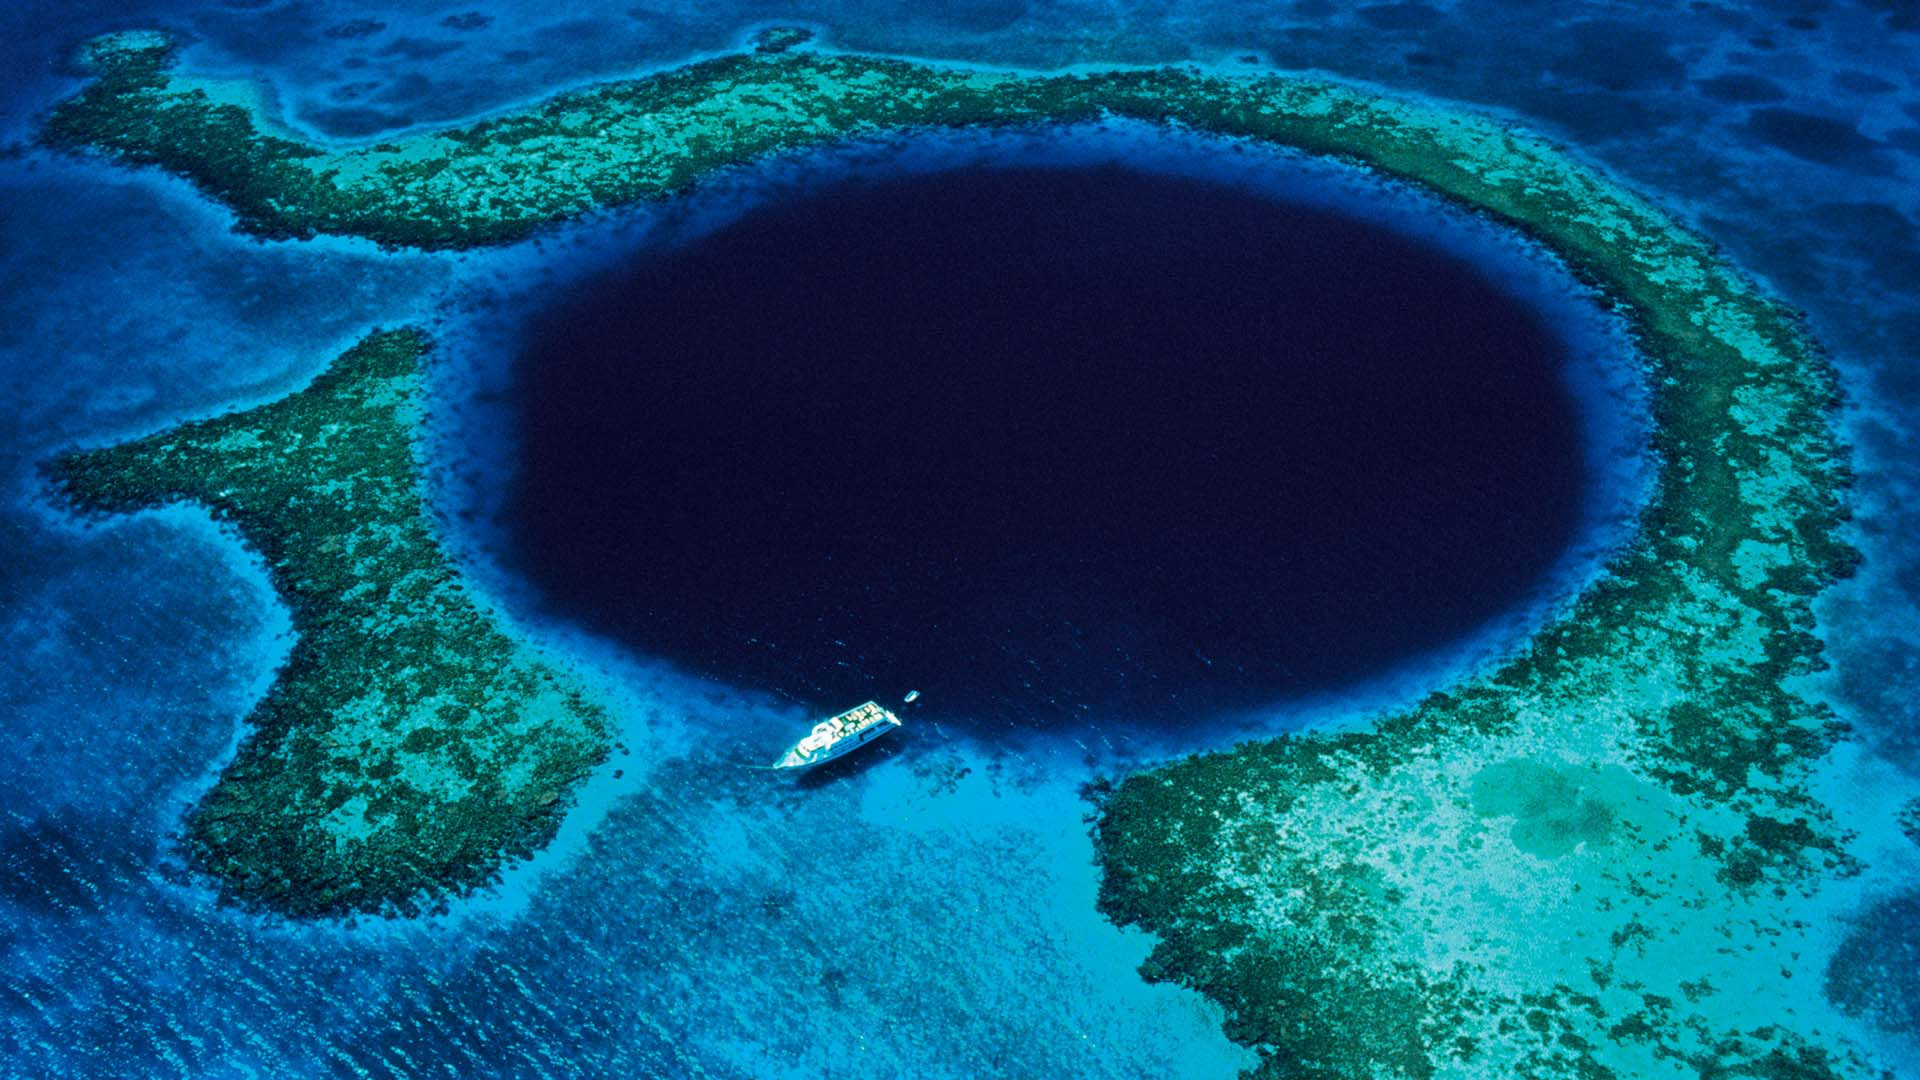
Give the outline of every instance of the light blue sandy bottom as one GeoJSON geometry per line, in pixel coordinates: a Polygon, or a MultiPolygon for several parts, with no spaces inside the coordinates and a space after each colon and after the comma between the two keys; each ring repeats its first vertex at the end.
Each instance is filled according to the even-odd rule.
{"type": "MultiPolygon", "coordinates": [[[[1147,942],[1090,918],[1097,883],[1074,782],[1077,760],[992,758],[959,742],[929,752],[924,731],[913,762],[889,758],[855,778],[810,791],[724,759],[742,744],[662,768],[644,791],[618,800],[575,860],[540,884],[523,918],[487,946],[449,991],[488,1014],[513,1001],[518,986],[538,987],[524,1050],[531,1056],[584,1028],[597,1033],[578,1057],[585,1075],[596,1071],[806,1077],[826,1075],[964,1077],[995,1075],[1223,1076],[1250,1062],[1218,1034],[1218,1013],[1188,993],[1143,984],[1134,973],[1147,942]]],[[[464,1030],[453,1041],[475,1054],[485,1030],[464,1030]]],[[[724,725],[743,719],[737,706],[711,718],[724,725]]],[[[441,1025],[465,1010],[438,1008],[441,1025]]]]}

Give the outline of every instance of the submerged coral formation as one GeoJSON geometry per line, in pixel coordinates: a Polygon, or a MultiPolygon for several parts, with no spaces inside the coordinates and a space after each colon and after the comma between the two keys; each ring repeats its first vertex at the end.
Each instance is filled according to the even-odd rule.
{"type": "MultiPolygon", "coordinates": [[[[1853,868],[1845,837],[1807,783],[1811,767],[1843,733],[1829,712],[1797,695],[1788,680],[1819,668],[1811,597],[1852,566],[1837,536],[1848,475],[1829,413],[1835,397],[1831,369],[1787,314],[1721,260],[1706,241],[1554,147],[1484,118],[1352,88],[1275,75],[1220,77],[1178,68],[1038,76],[807,52],[722,57],[646,78],[571,93],[509,116],[390,142],[332,150],[264,130],[265,120],[218,87],[173,73],[164,40],[117,38],[91,50],[99,77],[47,119],[51,146],[92,148],[187,177],[232,207],[242,228],[262,237],[339,233],[395,245],[458,247],[520,239],[548,222],[636,199],[669,195],[717,168],[832,139],[932,125],[1072,122],[1117,114],[1337,155],[1440,193],[1518,228],[1560,253],[1637,327],[1650,395],[1658,476],[1633,545],[1509,664],[1361,731],[1282,738],[1130,776],[1106,795],[1100,827],[1104,911],[1160,935],[1147,974],[1197,987],[1224,1004],[1232,1037],[1258,1049],[1267,1076],[1827,1076],[1870,1070],[1832,1033],[1806,1021],[1813,944],[1795,902],[1853,868]]],[[[299,910],[297,888],[353,903],[353,886],[331,884],[349,852],[358,872],[395,887],[425,856],[393,840],[412,831],[370,829],[373,799],[382,813],[416,807],[423,791],[455,807],[489,802],[481,821],[514,822],[485,842],[523,842],[542,807],[590,758],[596,728],[557,695],[549,724],[518,714],[547,752],[470,747],[489,692],[517,701],[535,684],[501,638],[438,633],[418,668],[372,657],[361,639],[332,647],[323,636],[415,580],[382,559],[424,559],[443,572],[426,537],[365,547],[413,525],[412,461],[391,451],[405,422],[399,411],[374,411],[386,462],[362,461],[341,477],[317,428],[301,427],[302,441],[261,420],[278,408],[344,423],[316,394],[64,465],[69,485],[97,504],[147,503],[163,496],[205,499],[259,541],[303,616],[301,652],[281,686],[326,688],[327,701],[279,690],[261,710],[262,730],[193,821],[198,849],[235,886],[299,910]],[[338,520],[294,522],[255,494],[324,496],[338,520]],[[390,705],[349,693],[371,683],[416,687],[390,705]],[[323,720],[346,703],[359,719],[323,720]]],[[[431,851],[445,868],[476,856],[479,840],[445,831],[431,851]]]]}
{"type": "Polygon", "coordinates": [[[120,512],[174,502],[199,503],[230,524],[266,558],[275,588],[291,607],[298,639],[284,668],[249,718],[252,734],[187,822],[186,843],[193,862],[216,875],[229,895],[297,916],[414,908],[424,898],[470,887],[508,856],[528,853],[552,835],[572,786],[608,751],[608,717],[567,678],[502,632],[470,596],[432,534],[413,452],[425,342],[411,331],[376,333],[340,357],[306,389],[268,405],[182,426],[115,447],[67,455],[49,466],[56,484],[84,508],[120,512]]]}
{"type": "Polygon", "coordinates": [[[1819,945],[1796,906],[1828,880],[1856,869],[1829,811],[1808,789],[1809,770],[1843,732],[1829,710],[1793,693],[1788,680],[1821,667],[1810,599],[1855,560],[1836,535],[1848,473],[1831,425],[1832,371],[1794,322],[1678,226],[1537,142],[1462,137],[1465,122],[1434,129],[1430,150],[1396,155],[1393,171],[1497,212],[1563,254],[1622,309],[1640,332],[1655,425],[1656,485],[1635,540],[1563,616],[1504,667],[1358,732],[1288,738],[1198,757],[1128,779],[1107,796],[1101,830],[1107,912],[1161,933],[1151,972],[1198,986],[1228,1005],[1233,1036],[1262,1050],[1267,1075],[1333,1077],[1481,1074],[1596,1077],[1852,1075],[1872,1068],[1797,1021],[1817,973],[1800,960],[1819,945]]]}

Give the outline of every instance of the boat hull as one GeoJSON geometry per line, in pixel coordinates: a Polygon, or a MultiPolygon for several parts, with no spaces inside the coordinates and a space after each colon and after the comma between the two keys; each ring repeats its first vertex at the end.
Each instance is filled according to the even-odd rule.
{"type": "Polygon", "coordinates": [[[897,716],[874,703],[870,702],[824,722],[815,728],[815,734],[789,748],[771,767],[782,770],[805,770],[839,759],[881,739],[902,725],[897,716]],[[822,745],[817,745],[817,734],[823,728],[856,714],[864,714],[871,717],[857,730],[822,745]]]}

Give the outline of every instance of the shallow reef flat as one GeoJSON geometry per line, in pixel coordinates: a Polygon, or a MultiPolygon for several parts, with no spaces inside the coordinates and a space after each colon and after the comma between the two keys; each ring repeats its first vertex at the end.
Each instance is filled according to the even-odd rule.
{"type": "MultiPolygon", "coordinates": [[[[1822,796],[1818,769],[1846,733],[1829,710],[1798,694],[1793,681],[1822,667],[1811,600],[1856,559],[1838,535],[1850,473],[1832,425],[1833,371],[1794,319],[1673,219],[1555,146],[1482,116],[1320,81],[1163,68],[1039,76],[810,53],[732,56],[564,95],[509,116],[363,147],[325,148],[273,133],[251,108],[172,73],[165,39],[118,36],[89,47],[96,80],[49,115],[44,140],[178,173],[234,208],[241,229],[263,236],[359,235],[393,246],[458,247],[516,240],[557,219],[680,190],[714,169],[839,138],[932,126],[1059,123],[1124,115],[1356,161],[1510,224],[1557,252],[1626,316],[1638,332],[1653,424],[1654,486],[1635,538],[1558,618],[1506,664],[1359,731],[1283,737],[1134,774],[1102,794],[1103,911],[1159,935],[1146,974],[1196,987],[1227,1007],[1229,1034],[1262,1054],[1262,1076],[1817,1077],[1878,1074],[1819,996],[1811,959],[1828,955],[1834,931],[1813,914],[1859,869],[1848,831],[1822,796]]],[[[291,818],[233,813],[288,784],[274,731],[332,729],[313,700],[284,700],[194,821],[209,866],[240,888],[272,874],[258,829],[291,818]]],[[[141,494],[224,499],[206,452],[176,461],[165,437],[108,452],[112,477],[175,476],[141,494]]],[[[325,536],[261,517],[256,540],[275,559],[313,559],[325,536]]],[[[364,850],[400,895],[411,849],[373,831],[364,850]]],[[[462,649],[434,671],[485,682],[504,652],[462,649]]],[[[363,773],[355,792],[411,806],[410,788],[363,773]]],[[[369,714],[366,749],[379,761],[397,738],[369,714]]],[[[324,682],[363,676],[326,666],[329,653],[302,645],[324,682]]],[[[291,592],[316,627],[330,611],[291,592]]],[[[288,470],[273,481],[303,491],[308,475],[288,470]]],[[[392,581],[393,571],[364,561],[354,572],[392,581]]]]}
{"type": "Polygon", "coordinates": [[[529,853],[552,836],[573,785],[607,754],[608,718],[571,680],[501,631],[471,597],[431,533],[413,452],[425,343],[409,330],[375,333],[341,356],[308,388],[266,406],[195,422],[113,448],[65,455],[48,466],[54,483],[80,507],[115,513],[181,501],[204,505],[263,554],[276,591],[290,605],[298,637],[287,663],[248,718],[251,734],[186,823],[187,854],[233,897],[297,916],[416,910],[420,903],[476,884],[507,856],[529,853]]]}

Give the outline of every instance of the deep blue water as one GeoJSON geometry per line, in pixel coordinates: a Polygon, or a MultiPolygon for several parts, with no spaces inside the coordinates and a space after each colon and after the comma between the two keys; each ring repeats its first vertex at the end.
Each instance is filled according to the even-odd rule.
{"type": "MultiPolygon", "coordinates": [[[[240,239],[186,186],[27,153],[0,157],[0,801],[0,1077],[1220,1076],[1247,1060],[1219,1036],[1219,1015],[1193,995],[1141,985],[1133,970],[1147,945],[1092,916],[1094,880],[1076,787],[1090,773],[1224,736],[1224,730],[980,742],[950,723],[917,725],[896,756],[817,788],[772,792],[730,764],[788,740],[809,712],[741,689],[688,678],[523,598],[484,498],[512,459],[493,460],[521,315],[579,287],[582,268],[631,248],[617,220],[503,253],[465,259],[385,253],[354,243],[261,245],[240,239]],[[170,838],[182,812],[231,752],[241,718],[286,652],[286,622],[255,559],[190,511],[80,527],[51,506],[33,468],[47,454],[274,397],[306,379],[368,327],[424,318],[448,343],[438,475],[449,484],[449,534],[526,631],[583,658],[620,697],[628,754],[595,779],[552,853],[446,919],[394,925],[288,926],[216,907],[202,884],[177,875],[170,838]],[[857,1026],[865,1042],[822,1040],[820,1030],[857,1026]],[[856,932],[835,921],[847,909],[872,913],[856,932]]],[[[1845,372],[1866,569],[1821,605],[1834,670],[1815,682],[1860,737],[1834,784],[1846,820],[1875,830],[1920,784],[1920,459],[1914,456],[1920,381],[1920,24],[1910,3],[1843,1],[1343,4],[1326,0],[804,0],[773,4],[394,0],[80,0],[0,9],[0,123],[10,140],[72,82],[57,60],[71,42],[104,29],[161,23],[189,35],[193,65],[267,80],[293,124],[340,139],[473,115],[571,84],[730,46],[763,19],[804,19],[845,47],[1048,67],[1084,61],[1198,61],[1326,72],[1499,110],[1560,140],[1702,228],[1808,317],[1845,372]]],[[[1920,851],[1899,838],[1855,847],[1868,864],[1853,897],[1819,913],[1836,931],[1834,954],[1800,957],[1811,1010],[1830,962],[1864,977],[1836,991],[1905,1076],[1918,1074],[1911,975],[1920,851]]],[[[1400,701],[1454,669],[1416,660],[1399,683],[1355,692],[1400,701]]],[[[1431,215],[1431,205],[1361,201],[1367,220],[1431,215]]],[[[1302,722],[1291,707],[1248,718],[1256,731],[1302,722]]],[[[1465,246],[1479,266],[1496,261],[1497,245],[1465,246]]],[[[760,174],[732,180],[755,204],[760,174]]]]}
{"type": "Polygon", "coordinates": [[[1093,717],[1172,727],[1352,681],[1462,637],[1533,591],[1576,533],[1588,474],[1561,341],[1536,312],[1461,257],[1356,217],[1214,182],[1111,167],[959,169],[836,188],[774,203],[671,251],[653,251],[566,294],[533,324],[516,366],[519,465],[508,507],[515,561],[563,613],[700,673],[822,707],[921,689],[930,715],[1059,726],[1093,717]]]}

